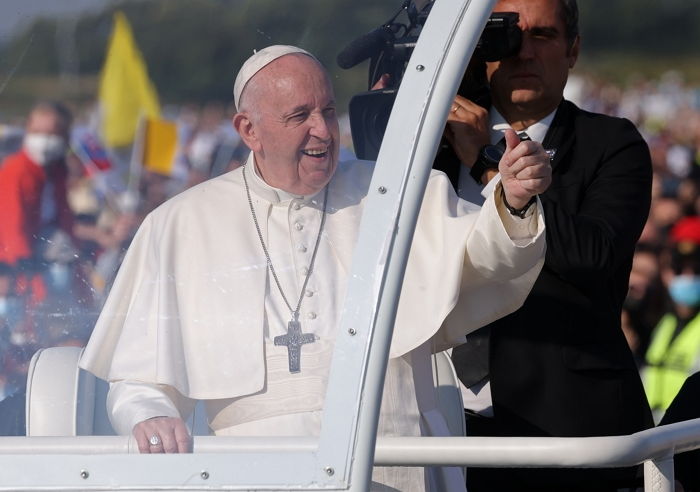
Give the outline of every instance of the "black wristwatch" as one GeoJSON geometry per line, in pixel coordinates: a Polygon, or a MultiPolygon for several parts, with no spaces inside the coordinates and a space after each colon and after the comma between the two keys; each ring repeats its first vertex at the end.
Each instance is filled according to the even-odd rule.
{"type": "Polygon", "coordinates": [[[489,169],[498,169],[499,162],[504,153],[504,150],[495,145],[488,144],[481,147],[479,150],[477,158],[475,162],[472,166],[470,172],[471,177],[479,184],[483,184],[481,179],[484,173],[489,169]]]}

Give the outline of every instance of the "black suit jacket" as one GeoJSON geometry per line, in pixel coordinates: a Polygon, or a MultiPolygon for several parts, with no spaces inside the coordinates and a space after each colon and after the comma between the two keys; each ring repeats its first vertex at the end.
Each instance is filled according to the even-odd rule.
{"type": "Polygon", "coordinates": [[[638,372],[620,327],[621,306],[626,295],[634,248],[646,221],[650,204],[652,172],[648,147],[632,123],[627,120],[583,111],[570,102],[562,101],[543,143],[544,149],[554,149],[552,185],[541,197],[545,215],[547,248],[545,265],[523,307],[514,313],[491,324],[490,355],[490,377],[497,435],[560,436],[584,436],[629,434],[654,425],[638,372]]]}

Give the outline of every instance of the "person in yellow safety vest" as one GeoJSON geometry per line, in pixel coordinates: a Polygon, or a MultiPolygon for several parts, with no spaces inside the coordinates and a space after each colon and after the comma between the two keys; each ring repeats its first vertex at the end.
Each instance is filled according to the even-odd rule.
{"type": "Polygon", "coordinates": [[[671,230],[670,239],[671,243],[662,273],[662,278],[668,290],[672,306],[672,310],[662,317],[654,331],[646,355],[646,365],[643,380],[650,405],[657,421],[669,406],[688,376],[700,369],[700,216],[682,218],[671,230]]]}

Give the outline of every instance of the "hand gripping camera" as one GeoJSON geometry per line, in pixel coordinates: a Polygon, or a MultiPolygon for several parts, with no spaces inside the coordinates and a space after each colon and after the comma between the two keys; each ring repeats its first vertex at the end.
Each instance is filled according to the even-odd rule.
{"type": "MultiPolygon", "coordinates": [[[[417,0],[405,0],[400,8],[392,18],[376,29],[352,41],[337,57],[337,64],[344,69],[348,69],[369,58],[368,90],[385,74],[389,74],[391,87],[357,94],[350,100],[349,111],[352,136],[357,157],[361,159],[376,160],[396,94],[410,57],[433,4],[434,0],[423,1],[421,6],[417,0]],[[396,21],[402,13],[408,19],[404,22],[396,21]]],[[[490,102],[484,62],[499,60],[516,54],[521,46],[522,32],[518,26],[518,13],[493,13],[489,17],[457,93],[487,108],[490,102]]]]}

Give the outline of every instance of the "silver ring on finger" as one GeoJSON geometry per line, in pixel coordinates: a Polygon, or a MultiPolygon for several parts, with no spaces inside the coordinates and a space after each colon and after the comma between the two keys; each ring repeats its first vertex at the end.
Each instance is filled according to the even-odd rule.
{"type": "Polygon", "coordinates": [[[149,438],[149,442],[151,446],[159,446],[161,442],[161,441],[160,437],[156,434],[154,434],[149,438]]]}

